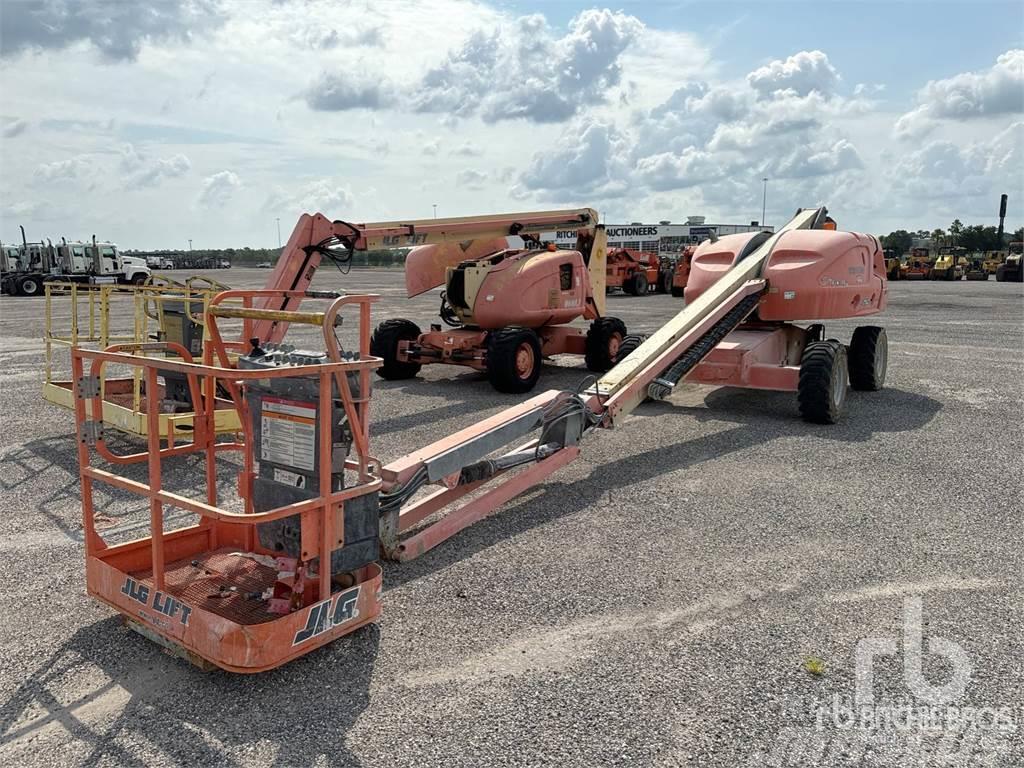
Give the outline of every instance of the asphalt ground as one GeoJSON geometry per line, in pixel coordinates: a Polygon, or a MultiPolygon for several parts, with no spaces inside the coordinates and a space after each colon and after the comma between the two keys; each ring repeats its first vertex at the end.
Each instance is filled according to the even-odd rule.
{"type": "MultiPolygon", "coordinates": [[[[123,627],[116,614],[86,596],[73,415],[41,400],[43,299],[0,298],[0,489],[0,594],[0,765],[557,766],[1024,765],[1024,615],[1022,510],[1024,303],[1019,283],[892,283],[890,308],[877,320],[890,334],[888,385],[879,393],[852,393],[843,422],[826,428],[801,422],[794,395],[685,385],[667,402],[643,405],[617,429],[588,437],[581,458],[492,515],[410,564],[385,564],[382,618],[373,625],[272,672],[251,676],[201,672],[123,627]],[[870,663],[872,707],[853,717],[858,651],[887,649],[870,663]],[[924,727],[920,715],[889,718],[887,713],[920,710],[947,683],[939,728],[924,727]]],[[[481,374],[434,365],[413,381],[379,383],[374,390],[372,440],[379,458],[390,460],[526,397],[497,395],[481,374]]],[[[399,270],[362,270],[343,276],[324,267],[313,286],[380,293],[374,318],[405,316],[425,327],[436,319],[437,295],[405,300],[399,270]]],[[[658,295],[641,298],[610,296],[608,308],[635,332],[651,332],[681,307],[681,300],[658,295]]],[[[562,358],[545,368],[540,387],[571,388],[587,374],[579,359],[562,358]]],[[[167,473],[166,485],[189,489],[202,480],[195,461],[183,458],[167,473]]],[[[138,503],[113,494],[101,497],[101,512],[114,522],[138,513],[138,503]]],[[[235,287],[259,287],[268,271],[238,268],[212,274],[235,287]]],[[[848,341],[854,322],[834,322],[826,334],[848,341]]],[[[115,325],[125,326],[131,314],[117,309],[115,325]]]]}

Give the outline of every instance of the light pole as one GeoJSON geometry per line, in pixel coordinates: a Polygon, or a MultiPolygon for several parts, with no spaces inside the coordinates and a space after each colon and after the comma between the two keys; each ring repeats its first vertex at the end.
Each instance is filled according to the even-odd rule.
{"type": "Polygon", "coordinates": [[[277,229],[277,233],[279,246],[279,250],[281,247],[281,240],[280,221],[280,217],[275,218],[277,229]]]}
{"type": "Polygon", "coordinates": [[[764,177],[762,180],[763,184],[763,201],[762,212],[761,225],[763,229],[766,225],[765,217],[766,213],[766,200],[767,184],[768,178],[764,177]]]}
{"type": "Polygon", "coordinates": [[[189,247],[189,252],[193,251],[192,250],[192,239],[190,238],[188,239],[189,247]]]}
{"type": "Polygon", "coordinates": [[[437,204],[433,204],[433,218],[437,219],[437,204]]]}

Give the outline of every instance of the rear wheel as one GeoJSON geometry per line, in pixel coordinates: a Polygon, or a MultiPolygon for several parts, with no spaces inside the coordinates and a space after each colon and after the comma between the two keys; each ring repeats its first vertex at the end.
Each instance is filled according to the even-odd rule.
{"type": "Polygon", "coordinates": [[[674,284],[671,288],[671,294],[673,297],[680,298],[684,296],[685,291],[684,287],[674,286],[674,284]]]}
{"type": "Polygon", "coordinates": [[[17,291],[19,295],[30,297],[39,295],[42,290],[42,282],[38,277],[32,276],[27,276],[20,279],[17,285],[17,291]]]}
{"type": "Polygon", "coordinates": [[[487,361],[487,373],[490,382],[495,389],[501,392],[514,394],[527,392],[533,389],[540,375],[541,361],[541,345],[537,334],[531,329],[515,327],[509,327],[492,332],[488,338],[487,361]]]}
{"type": "Polygon", "coordinates": [[[615,360],[615,365],[623,360],[644,342],[644,337],[637,335],[628,335],[623,340],[618,349],[615,360]]]}
{"type": "Polygon", "coordinates": [[[624,322],[617,318],[606,317],[593,320],[586,336],[585,347],[585,361],[588,369],[595,372],[604,372],[613,367],[618,358],[620,346],[627,335],[627,330],[624,322]]]}
{"type": "Polygon", "coordinates": [[[420,371],[422,364],[398,360],[398,342],[417,340],[421,334],[419,327],[413,322],[403,319],[391,319],[383,322],[377,327],[371,338],[370,350],[371,355],[382,358],[385,363],[376,371],[380,377],[389,380],[396,380],[412,378],[420,371]]]}
{"type": "Polygon", "coordinates": [[[835,424],[841,416],[845,403],[847,391],[847,364],[845,346],[834,340],[808,343],[803,354],[799,375],[798,390],[799,411],[805,421],[822,424],[835,424]]]}
{"type": "Polygon", "coordinates": [[[884,328],[873,326],[862,326],[854,330],[848,352],[848,364],[850,385],[853,389],[865,391],[876,391],[883,388],[887,369],[887,335],[884,328]]]}

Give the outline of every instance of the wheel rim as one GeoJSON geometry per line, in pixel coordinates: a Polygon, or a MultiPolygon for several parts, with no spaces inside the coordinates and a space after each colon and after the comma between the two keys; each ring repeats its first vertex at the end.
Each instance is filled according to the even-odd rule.
{"type": "Polygon", "coordinates": [[[622,334],[616,332],[610,337],[608,345],[608,352],[610,360],[615,360],[617,356],[623,340],[622,334]]]}
{"type": "Polygon", "coordinates": [[[876,381],[879,386],[884,382],[887,369],[887,337],[883,334],[879,336],[876,343],[875,356],[876,381]]]}
{"type": "Polygon", "coordinates": [[[533,371],[535,363],[535,355],[532,346],[527,342],[522,342],[516,350],[515,361],[516,374],[522,379],[529,378],[533,371]]]}
{"type": "Polygon", "coordinates": [[[835,365],[833,369],[833,377],[832,398],[834,407],[839,408],[842,404],[845,396],[847,385],[847,381],[845,373],[845,365],[835,365]]]}

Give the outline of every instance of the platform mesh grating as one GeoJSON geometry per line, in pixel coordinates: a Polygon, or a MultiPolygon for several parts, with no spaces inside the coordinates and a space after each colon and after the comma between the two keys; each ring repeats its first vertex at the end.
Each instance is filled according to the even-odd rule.
{"type": "MultiPolygon", "coordinates": [[[[257,593],[273,586],[277,577],[277,571],[241,555],[233,555],[231,549],[224,549],[169,563],[165,569],[165,591],[191,605],[216,614],[236,623],[246,625],[263,623],[280,618],[278,614],[267,612],[265,600],[245,597],[247,593],[257,593]],[[237,592],[228,592],[221,598],[219,590],[221,586],[237,588],[237,592]]],[[[141,582],[153,586],[152,569],[131,574],[141,582]]]]}

